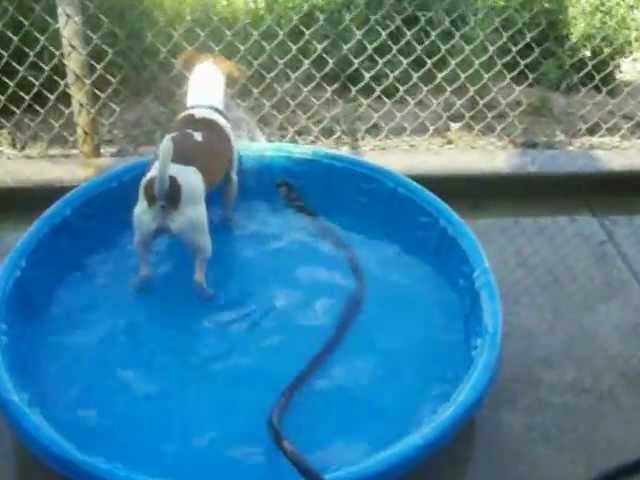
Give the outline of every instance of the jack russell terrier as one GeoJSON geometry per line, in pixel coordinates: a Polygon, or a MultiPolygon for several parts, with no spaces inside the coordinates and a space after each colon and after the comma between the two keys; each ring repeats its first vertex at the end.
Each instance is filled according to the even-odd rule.
{"type": "Polygon", "coordinates": [[[155,161],[140,183],[137,203],[133,211],[134,241],[139,257],[139,270],[135,283],[136,288],[142,287],[150,277],[149,255],[153,240],[161,233],[166,232],[177,235],[194,251],[194,283],[205,298],[213,297],[213,291],[207,285],[206,272],[208,261],[212,253],[212,241],[209,230],[206,194],[224,181],[224,210],[226,219],[230,220],[236,197],[238,185],[238,155],[232,129],[225,111],[226,76],[241,77],[238,66],[222,56],[189,51],[179,57],[179,63],[189,74],[187,90],[186,110],[177,117],[172,131],[163,138],[158,147],[155,161]]]}

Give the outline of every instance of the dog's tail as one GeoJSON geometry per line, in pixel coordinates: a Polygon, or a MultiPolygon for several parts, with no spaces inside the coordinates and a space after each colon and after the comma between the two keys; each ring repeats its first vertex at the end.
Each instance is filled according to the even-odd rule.
{"type": "Polygon", "coordinates": [[[169,168],[173,154],[173,141],[171,135],[166,135],[163,139],[158,148],[157,156],[158,168],[155,184],[155,195],[158,201],[158,205],[162,207],[165,203],[166,194],[169,187],[169,168]]]}

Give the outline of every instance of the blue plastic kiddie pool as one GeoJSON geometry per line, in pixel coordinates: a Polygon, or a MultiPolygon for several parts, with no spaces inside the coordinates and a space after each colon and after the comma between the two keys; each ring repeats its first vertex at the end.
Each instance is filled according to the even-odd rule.
{"type": "Polygon", "coordinates": [[[214,249],[208,273],[217,297],[207,302],[198,297],[191,282],[192,254],[173,237],[159,238],[153,253],[154,279],[144,292],[134,292],[131,285],[138,263],[132,244],[131,218],[139,181],[149,162],[146,158],[118,167],[74,190],[46,211],[33,225],[5,261],[0,276],[0,401],[3,411],[26,445],[50,466],[73,480],[298,479],[298,475],[271,440],[266,421],[272,405],[285,386],[330,335],[355,282],[343,255],[317,232],[316,220],[288,206],[276,185],[283,180],[294,187],[304,202],[353,251],[362,273],[362,303],[343,341],[292,401],[281,425],[287,437],[324,476],[331,479],[398,478],[442,445],[473,413],[486,392],[497,367],[501,335],[501,310],[496,284],[479,243],[459,217],[440,200],[410,180],[345,154],[322,149],[273,144],[243,147],[236,221],[232,228],[219,219],[219,191],[209,195],[214,249]]]}

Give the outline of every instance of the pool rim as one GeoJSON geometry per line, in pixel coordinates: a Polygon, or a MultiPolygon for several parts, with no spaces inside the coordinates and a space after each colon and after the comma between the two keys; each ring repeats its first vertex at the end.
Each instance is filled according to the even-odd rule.
{"type": "MultiPolygon", "coordinates": [[[[485,397],[497,373],[502,343],[502,311],[499,290],[485,253],[473,230],[443,201],[429,190],[403,175],[369,162],[363,157],[323,147],[297,145],[285,143],[267,143],[263,144],[242,144],[241,154],[250,153],[256,160],[276,156],[290,161],[318,160],[340,165],[387,182],[407,194],[438,217],[463,249],[473,268],[485,332],[482,343],[472,365],[450,401],[434,418],[401,439],[356,464],[328,474],[325,478],[333,480],[349,480],[373,478],[407,471],[443,445],[472,415],[479,404],[485,397]]],[[[128,469],[122,465],[85,454],[55,431],[53,427],[39,417],[19,398],[4,361],[4,354],[0,354],[0,406],[11,426],[29,449],[53,469],[74,479],[129,480],[160,480],[128,469]]],[[[139,176],[150,158],[141,156],[89,180],[67,193],[43,212],[29,228],[0,266],[0,322],[3,316],[15,275],[39,239],[48,233],[51,227],[66,217],[66,212],[125,178],[139,176]]]]}

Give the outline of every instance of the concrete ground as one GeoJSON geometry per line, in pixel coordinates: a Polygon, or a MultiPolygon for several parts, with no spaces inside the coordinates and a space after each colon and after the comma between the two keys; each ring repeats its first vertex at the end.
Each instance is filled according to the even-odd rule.
{"type": "MultiPolygon", "coordinates": [[[[501,374],[486,403],[475,418],[452,442],[408,479],[468,480],[535,479],[556,480],[587,479],[604,467],[640,454],[640,424],[637,420],[640,395],[640,312],[640,199],[636,197],[549,200],[451,200],[451,204],[468,220],[487,250],[501,288],[505,318],[504,351],[501,374]]],[[[50,480],[59,478],[49,472],[16,443],[12,434],[0,418],[0,480],[50,480]]],[[[28,221],[28,217],[3,220],[0,215],[0,249],[6,250],[28,221]]]]}
{"type": "MultiPolygon", "coordinates": [[[[361,155],[375,164],[399,171],[406,175],[439,179],[502,177],[506,176],[513,177],[547,178],[562,175],[565,180],[570,177],[589,178],[596,176],[599,182],[608,177],[615,176],[616,180],[632,177],[640,179],[640,165],[637,159],[637,150],[579,150],[505,149],[436,148],[432,149],[395,149],[366,151],[361,155]]],[[[21,156],[3,157],[0,151],[0,189],[33,189],[33,187],[74,186],[102,171],[127,161],[132,157],[106,157],[90,160],[83,160],[77,157],[51,156],[25,159],[21,156]]],[[[151,156],[154,150],[148,147],[138,154],[151,156]]]]}

